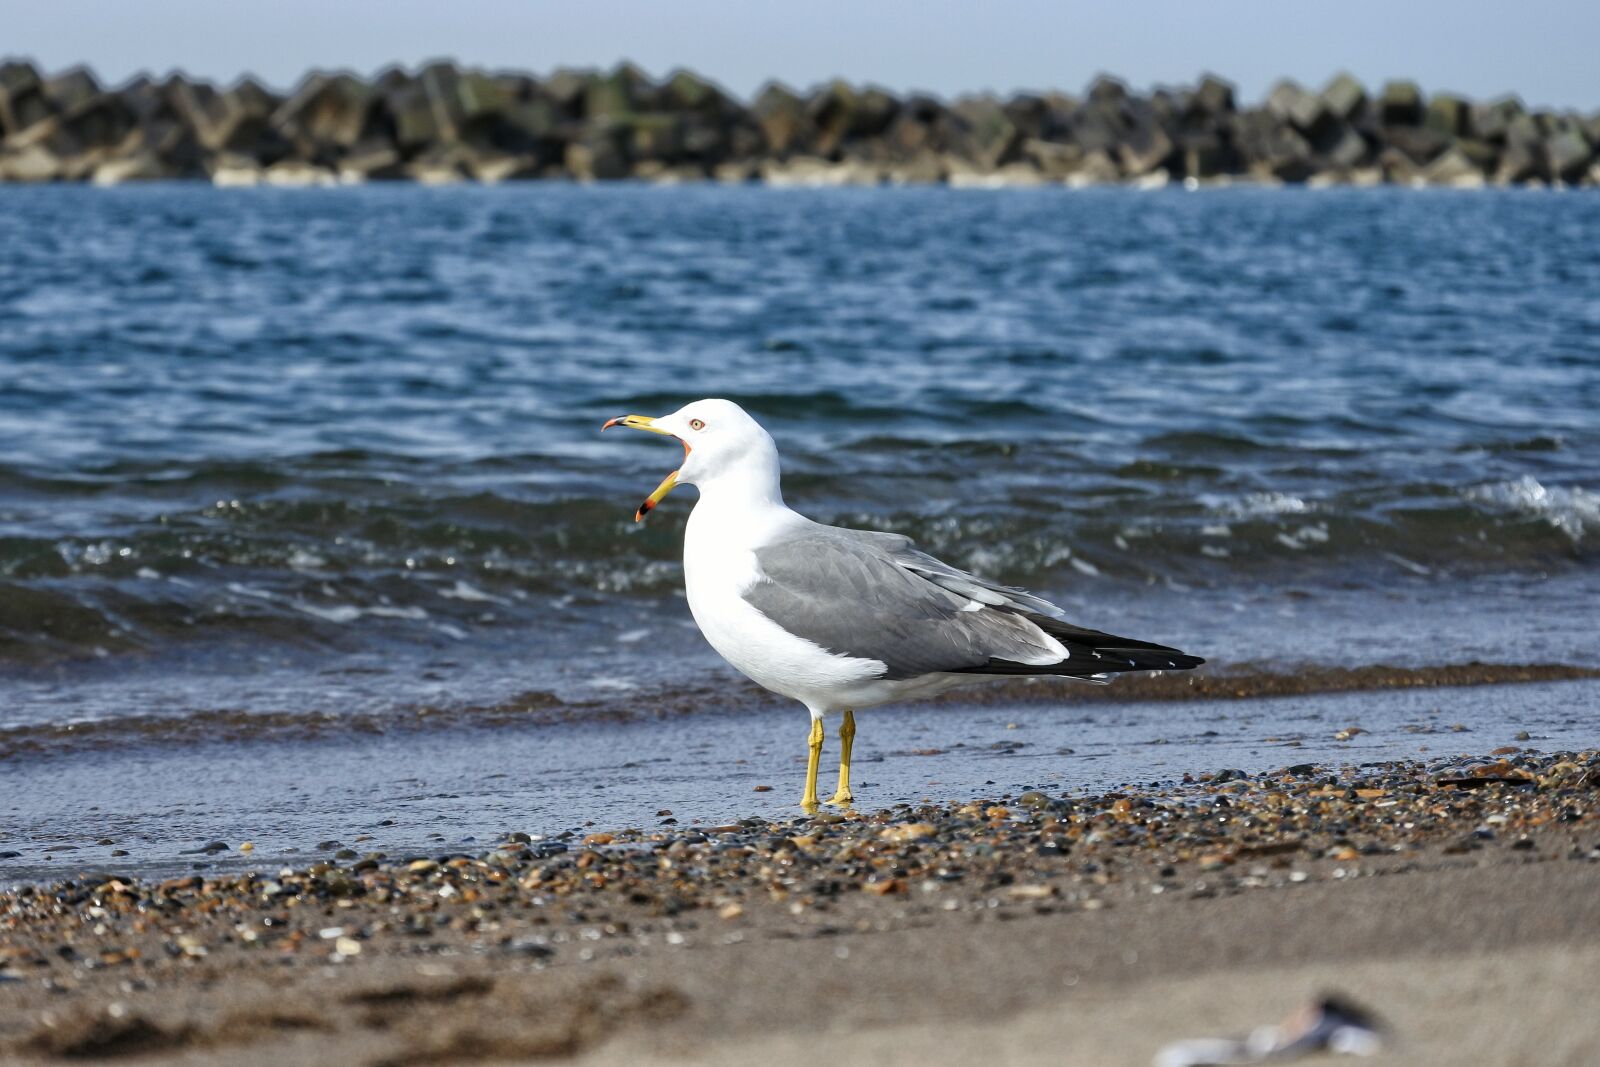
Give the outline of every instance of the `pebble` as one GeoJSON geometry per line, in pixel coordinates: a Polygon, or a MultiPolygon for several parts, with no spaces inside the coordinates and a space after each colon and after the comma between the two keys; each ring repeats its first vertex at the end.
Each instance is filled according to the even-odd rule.
{"type": "Polygon", "coordinates": [[[881,839],[894,842],[906,842],[920,840],[935,836],[939,830],[931,823],[919,822],[886,827],[879,834],[881,839]]]}
{"type": "Polygon", "coordinates": [[[1007,895],[1015,899],[1035,900],[1049,898],[1057,895],[1057,891],[1053,885],[1035,884],[1033,885],[1015,885],[1008,888],[1007,895]]]}
{"type": "Polygon", "coordinates": [[[1395,853],[1459,854],[1507,849],[1553,857],[1600,858],[1592,835],[1600,810],[1600,751],[1543,754],[1519,749],[1476,758],[1338,766],[1301,764],[1248,776],[1231,768],[1184,781],[1095,795],[1024,791],[1011,803],[979,798],[962,804],[904,804],[890,811],[746,820],[680,834],[662,826],[565,835],[572,844],[510,833],[484,853],[390,859],[373,852],[347,869],[329,859],[265,874],[217,874],[148,881],[105,873],[0,891],[10,944],[34,943],[50,968],[138,966],[142,979],[153,979],[161,965],[270,949],[275,960],[325,943],[314,958],[414,953],[448,935],[541,961],[554,951],[545,941],[596,940],[594,959],[636,928],[670,944],[685,944],[699,914],[734,923],[770,902],[808,924],[855,921],[845,904],[888,918],[948,909],[986,915],[1111,907],[1125,893],[1220,897],[1265,885],[1365,876],[1395,853]],[[537,939],[519,932],[517,924],[538,924],[537,939]]]}

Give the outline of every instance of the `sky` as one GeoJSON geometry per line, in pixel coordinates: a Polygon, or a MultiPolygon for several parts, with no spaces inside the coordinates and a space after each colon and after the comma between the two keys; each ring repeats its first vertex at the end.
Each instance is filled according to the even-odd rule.
{"type": "Polygon", "coordinates": [[[836,76],[901,92],[920,90],[947,97],[969,92],[1056,89],[1079,92],[1100,72],[1114,73],[1138,89],[1190,83],[1209,70],[1235,83],[1243,101],[1258,101],[1281,76],[1315,87],[1345,69],[1372,87],[1391,77],[1415,78],[1427,91],[1454,91],[1479,99],[1515,91],[1530,105],[1600,110],[1600,0],[1529,0],[1520,4],[1474,0],[1149,0],[1145,3],[1065,0],[805,0],[790,4],[769,0],[303,0],[33,0],[7,5],[3,49],[53,70],[84,62],[113,85],[141,71],[162,74],[174,69],[224,83],[250,72],[276,88],[290,87],[309,68],[348,68],[366,75],[397,61],[410,66],[439,56],[482,67],[546,72],[558,66],[611,66],[626,57],[657,77],[678,66],[692,68],[746,98],[772,77],[801,89],[836,76]]]}

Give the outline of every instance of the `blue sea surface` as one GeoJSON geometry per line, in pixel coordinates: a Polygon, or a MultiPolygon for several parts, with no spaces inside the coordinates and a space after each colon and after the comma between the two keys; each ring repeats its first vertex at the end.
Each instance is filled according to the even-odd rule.
{"type": "Polygon", "coordinates": [[[732,675],[696,635],[682,599],[678,554],[690,489],[635,526],[632,510],[677,459],[670,442],[596,433],[606,417],[664,413],[702,395],[736,399],[771,428],[783,450],[789,502],[821,521],[906,532],[949,561],[1057,598],[1083,624],[1181,645],[1218,665],[1433,664],[1480,660],[1600,663],[1600,195],[1376,190],[781,190],[747,187],[558,186],[222,190],[173,186],[0,188],[0,732],[203,714],[235,731],[270,715],[424,714],[431,709],[564,701],[588,708],[719,699],[732,675]]]}

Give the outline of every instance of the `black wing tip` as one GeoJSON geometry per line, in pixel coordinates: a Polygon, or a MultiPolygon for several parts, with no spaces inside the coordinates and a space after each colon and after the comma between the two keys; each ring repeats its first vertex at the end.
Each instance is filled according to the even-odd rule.
{"type": "Polygon", "coordinates": [[[1094,650],[1072,646],[1069,658],[1055,664],[1038,665],[993,658],[981,665],[959,668],[948,673],[1077,677],[1136,672],[1154,672],[1191,670],[1207,663],[1204,658],[1179,652],[1157,654],[1146,648],[1134,650],[1102,649],[1094,650]]]}

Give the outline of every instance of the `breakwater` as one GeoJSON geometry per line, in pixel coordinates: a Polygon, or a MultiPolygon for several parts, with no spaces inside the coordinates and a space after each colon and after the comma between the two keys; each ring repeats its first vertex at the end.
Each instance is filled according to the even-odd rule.
{"type": "Polygon", "coordinates": [[[1138,93],[1111,77],[1100,77],[1080,96],[1054,92],[941,99],[832,82],[802,93],[773,82],[746,102],[692,72],[679,71],[657,81],[628,63],[608,72],[559,70],[546,77],[466,69],[440,61],[413,72],[393,67],[367,80],[347,73],[312,73],[286,95],[246,78],[225,89],[180,74],[107,88],[81,66],[49,76],[24,60],[0,63],[0,182],[121,181],[198,178],[222,185],[314,185],[397,179],[433,183],[527,179],[696,181],[834,184],[1068,185],[1256,182],[1373,185],[1600,185],[1600,113],[1533,111],[1512,96],[1477,102],[1396,80],[1371,89],[1343,74],[1318,91],[1281,81],[1257,107],[1241,107],[1229,82],[1207,76],[1197,85],[1138,93]]]}

